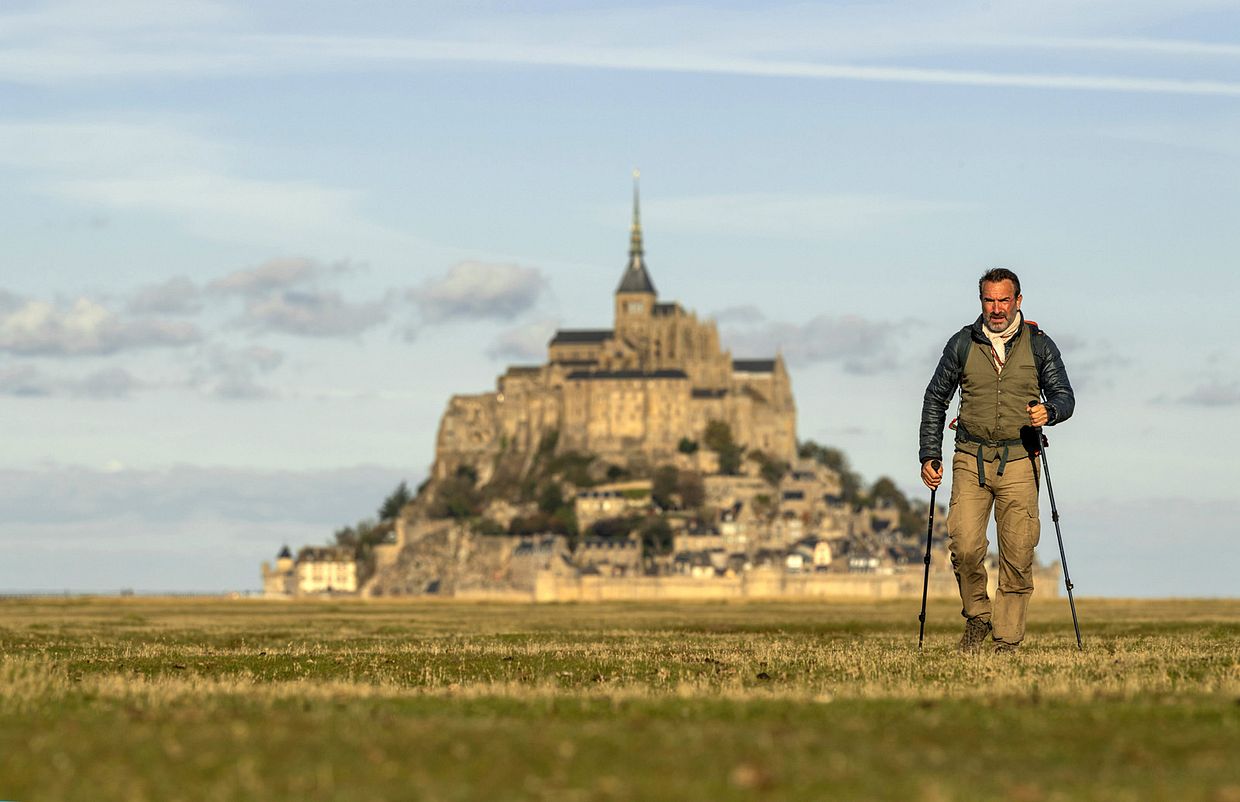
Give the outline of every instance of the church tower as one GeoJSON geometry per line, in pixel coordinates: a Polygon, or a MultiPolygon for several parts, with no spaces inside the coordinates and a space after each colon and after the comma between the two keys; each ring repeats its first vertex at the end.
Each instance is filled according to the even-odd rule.
{"type": "Polygon", "coordinates": [[[633,217],[631,230],[629,258],[624,274],[615,294],[615,329],[617,337],[622,339],[641,340],[652,316],[656,300],[656,291],[645,266],[639,207],[639,172],[634,170],[633,217]]]}

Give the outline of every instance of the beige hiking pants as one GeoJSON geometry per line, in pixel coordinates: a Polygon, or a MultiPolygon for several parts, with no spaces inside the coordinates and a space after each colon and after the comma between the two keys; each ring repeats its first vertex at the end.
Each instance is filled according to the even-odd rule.
{"type": "Polygon", "coordinates": [[[958,581],[965,617],[991,621],[994,640],[1018,645],[1024,638],[1026,612],[1033,585],[1034,550],[1040,539],[1037,465],[1022,452],[1009,461],[1002,476],[998,475],[999,460],[985,463],[985,486],[979,486],[975,456],[956,452],[952,461],[952,486],[947,526],[952,564],[958,581]],[[989,545],[986,533],[992,505],[998,532],[999,574],[993,607],[987,592],[987,573],[985,562],[989,545]]]}

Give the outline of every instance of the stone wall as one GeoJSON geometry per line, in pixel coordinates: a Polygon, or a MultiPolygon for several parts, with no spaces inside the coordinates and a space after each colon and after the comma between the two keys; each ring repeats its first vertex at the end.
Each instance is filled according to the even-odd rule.
{"type": "MultiPolygon", "coordinates": [[[[867,598],[872,599],[921,598],[922,572],[885,575],[845,574],[795,574],[759,569],[733,577],[696,578],[688,576],[634,577],[619,578],[600,576],[565,577],[544,573],[537,578],[532,600],[538,602],[588,602],[638,600],[692,600],[814,598],[867,598]]],[[[930,595],[935,598],[955,598],[957,592],[953,575],[940,573],[931,577],[930,595]]]]}
{"type": "MultiPolygon", "coordinates": [[[[921,599],[923,571],[909,567],[886,574],[790,573],[760,568],[734,577],[697,578],[685,576],[636,577],[568,576],[551,572],[539,572],[531,599],[536,602],[586,602],[640,600],[668,600],[775,599],[814,598],[921,599]]],[[[959,599],[955,576],[949,571],[931,571],[927,596],[938,599],[959,599]]],[[[1059,596],[1060,576],[1057,565],[1035,571],[1035,598],[1054,598],[1059,596]]],[[[994,593],[994,578],[992,573],[990,593],[994,593]]]]}

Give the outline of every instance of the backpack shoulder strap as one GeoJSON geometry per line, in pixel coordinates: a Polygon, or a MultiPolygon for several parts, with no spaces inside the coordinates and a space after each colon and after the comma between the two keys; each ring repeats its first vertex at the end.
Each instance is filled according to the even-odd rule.
{"type": "MultiPolygon", "coordinates": [[[[1036,322],[1031,320],[1026,319],[1025,323],[1028,328],[1028,332],[1031,337],[1031,346],[1035,346],[1038,341],[1038,337],[1044,333],[1036,322]]],[[[1036,367],[1040,375],[1046,356],[1044,350],[1037,347],[1032,347],[1036,367]]]]}
{"type": "Polygon", "coordinates": [[[962,374],[964,369],[972,343],[971,330],[967,327],[957,336],[956,349],[956,355],[962,374]]]}

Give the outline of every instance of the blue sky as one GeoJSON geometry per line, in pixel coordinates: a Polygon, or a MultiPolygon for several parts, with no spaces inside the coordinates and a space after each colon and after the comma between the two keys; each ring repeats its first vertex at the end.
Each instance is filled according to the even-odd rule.
{"type": "MultiPolygon", "coordinates": [[[[1233,344],[1240,237],[1240,2],[684,4],[148,2],[7,2],[0,12],[0,261],[0,589],[232,590],[258,586],[257,564],[283,545],[325,541],[335,527],[368,515],[397,482],[426,476],[439,417],[452,392],[485,392],[507,363],[537,361],[554,327],[606,327],[627,247],[631,169],[640,166],[648,264],[661,296],[716,318],[736,357],[786,354],[798,400],[800,436],[843,447],[867,480],[886,474],[917,494],[916,422],[924,387],[946,337],[976,316],[975,277],[1000,264],[1022,275],[1026,311],[1059,342],[1078,393],[1078,416],[1052,433],[1051,464],[1074,580],[1081,595],[1235,595],[1240,504],[1233,472],[1240,447],[1240,350],[1233,344]]],[[[1045,515],[1042,557],[1054,558],[1054,531],[1045,515]]]]}

